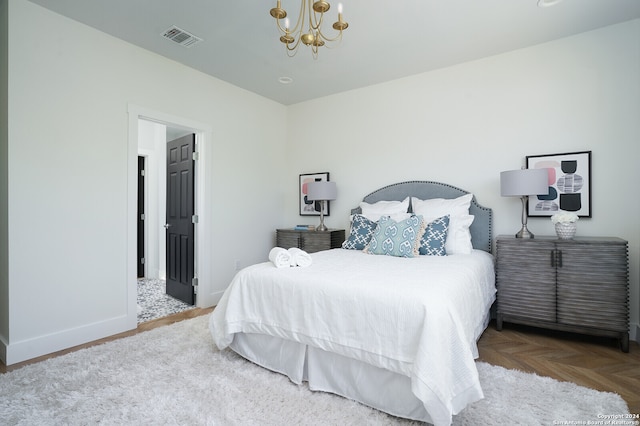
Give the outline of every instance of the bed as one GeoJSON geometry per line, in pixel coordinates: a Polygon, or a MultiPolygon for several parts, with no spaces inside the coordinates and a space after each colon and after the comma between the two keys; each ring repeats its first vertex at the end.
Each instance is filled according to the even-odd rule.
{"type": "MultiPolygon", "coordinates": [[[[466,209],[471,221],[467,228],[470,238],[468,251],[452,252],[445,256],[418,256],[372,255],[370,242],[365,250],[340,248],[313,253],[311,266],[304,268],[277,268],[270,262],[250,266],[238,272],[211,315],[209,325],[215,344],[221,349],[229,348],[256,364],[286,375],[297,385],[306,380],[312,390],[331,392],[357,401],[395,416],[441,425],[450,425],[453,416],[483,396],[474,359],[478,356],[476,342],[489,323],[491,306],[495,300],[495,279],[491,237],[492,210],[478,204],[475,198],[466,191],[447,184],[424,181],[412,181],[387,186],[365,196],[359,206],[351,211],[353,222],[375,206],[387,204],[402,208],[408,202],[407,212],[416,213],[428,203],[444,201],[446,205],[467,199],[466,209]]],[[[454,216],[446,215],[452,231],[454,216]]],[[[379,228],[389,216],[376,222],[379,228]]]]}

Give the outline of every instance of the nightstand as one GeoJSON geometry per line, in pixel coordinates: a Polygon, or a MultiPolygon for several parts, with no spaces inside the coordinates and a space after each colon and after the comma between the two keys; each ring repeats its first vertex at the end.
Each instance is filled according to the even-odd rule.
{"type": "Polygon", "coordinates": [[[627,241],[618,238],[598,237],[581,237],[565,241],[554,237],[537,237],[533,239],[522,239],[499,235],[496,244],[497,329],[501,330],[504,321],[538,327],[592,335],[613,337],[619,339],[622,351],[629,352],[628,256],[627,241]]]}
{"type": "Polygon", "coordinates": [[[276,229],[276,246],[286,248],[297,247],[309,253],[336,248],[340,248],[345,238],[345,229],[330,229],[326,231],[305,230],[285,229],[276,229]]]}

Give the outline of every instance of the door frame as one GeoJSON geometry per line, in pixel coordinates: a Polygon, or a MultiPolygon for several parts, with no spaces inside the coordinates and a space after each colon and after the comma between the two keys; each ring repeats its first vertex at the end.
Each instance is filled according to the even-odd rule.
{"type": "Polygon", "coordinates": [[[132,104],[128,104],[128,111],[129,120],[128,127],[127,202],[127,294],[126,298],[127,306],[127,325],[134,329],[137,325],[137,254],[137,222],[136,218],[137,200],[138,119],[142,119],[157,122],[172,127],[184,128],[196,135],[196,150],[198,154],[198,159],[195,163],[194,210],[199,219],[194,230],[194,273],[198,280],[198,289],[195,306],[203,308],[208,306],[212,303],[207,296],[211,293],[211,271],[198,259],[206,259],[211,257],[207,236],[206,205],[207,196],[206,187],[207,154],[212,140],[212,129],[210,125],[132,104]]]}

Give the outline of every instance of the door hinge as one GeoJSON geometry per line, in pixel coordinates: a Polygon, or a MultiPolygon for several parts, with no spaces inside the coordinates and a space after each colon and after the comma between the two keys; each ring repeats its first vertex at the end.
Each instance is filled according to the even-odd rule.
{"type": "Polygon", "coordinates": [[[143,169],[141,170],[140,171],[140,176],[143,176],[144,178],[145,174],[145,170],[143,169]]]}
{"type": "Polygon", "coordinates": [[[141,264],[145,264],[145,258],[141,258],[140,261],[141,264]]]}
{"type": "Polygon", "coordinates": [[[195,276],[192,280],[192,286],[194,290],[194,294],[197,294],[198,284],[198,278],[196,277],[195,276]]]}
{"type": "Polygon", "coordinates": [[[145,214],[143,213],[141,214],[140,215],[140,220],[144,221],[145,219],[145,214]]]}
{"type": "Polygon", "coordinates": [[[199,220],[199,219],[198,215],[193,215],[192,218],[192,222],[193,224],[197,224],[199,220]]]}
{"type": "Polygon", "coordinates": [[[193,151],[193,155],[192,158],[194,161],[199,160],[199,152],[195,151],[194,153],[193,151]]]}

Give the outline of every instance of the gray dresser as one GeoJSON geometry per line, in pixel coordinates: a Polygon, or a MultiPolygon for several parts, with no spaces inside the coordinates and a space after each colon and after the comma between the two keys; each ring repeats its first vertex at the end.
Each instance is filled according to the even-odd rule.
{"type": "Polygon", "coordinates": [[[503,321],[551,329],[618,338],[623,352],[629,351],[628,251],[626,241],[618,238],[598,237],[582,237],[564,241],[553,237],[537,237],[533,239],[519,239],[508,236],[499,236],[496,245],[497,330],[502,330],[503,321]]]}
{"type": "Polygon", "coordinates": [[[309,253],[341,247],[342,243],[345,239],[345,229],[331,229],[324,231],[285,229],[276,229],[276,246],[288,249],[292,247],[297,247],[309,253]]]}

